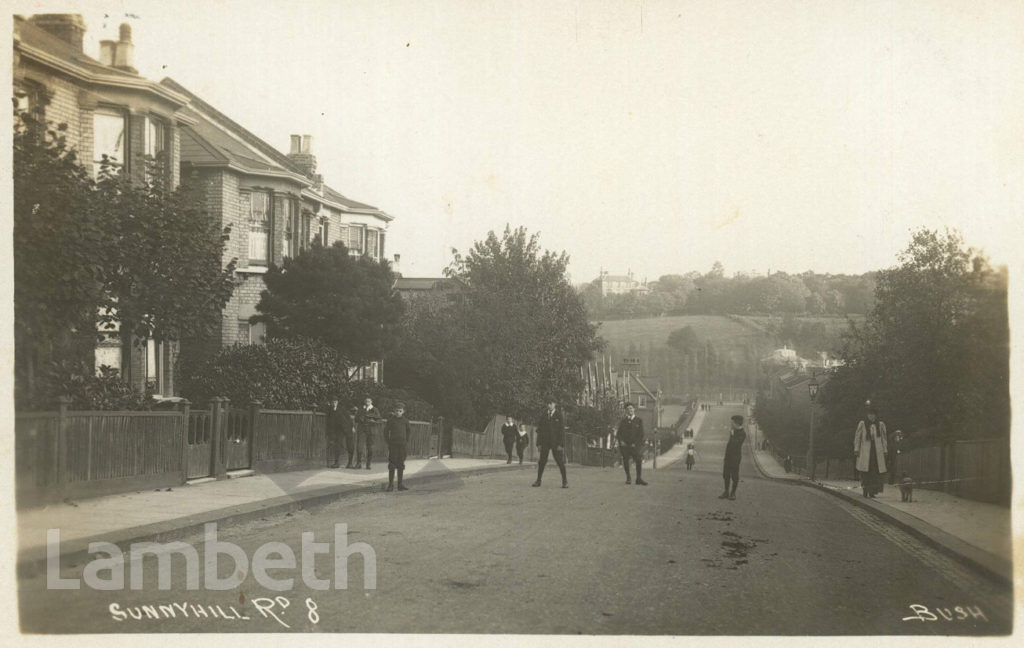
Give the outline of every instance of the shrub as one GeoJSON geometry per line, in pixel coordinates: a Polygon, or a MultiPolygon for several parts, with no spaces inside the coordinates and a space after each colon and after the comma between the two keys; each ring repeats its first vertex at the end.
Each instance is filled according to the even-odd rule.
{"type": "Polygon", "coordinates": [[[406,417],[416,420],[432,420],[433,408],[412,392],[405,390],[392,390],[382,385],[366,381],[346,382],[346,362],[337,351],[319,341],[303,338],[270,340],[264,345],[237,345],[225,348],[209,359],[184,368],[182,394],[197,406],[201,406],[214,396],[227,397],[235,407],[242,407],[254,400],[260,401],[263,408],[287,410],[314,410],[322,407],[333,396],[338,396],[343,406],[360,405],[368,395],[384,416],[388,415],[399,400],[406,404],[406,417]]]}
{"type": "Polygon", "coordinates": [[[56,409],[58,397],[66,396],[71,398],[70,410],[143,410],[149,408],[150,400],[148,395],[135,389],[121,378],[117,370],[107,366],[101,366],[97,375],[87,363],[63,361],[51,363],[42,374],[39,386],[23,404],[27,409],[46,410],[56,409]]]}

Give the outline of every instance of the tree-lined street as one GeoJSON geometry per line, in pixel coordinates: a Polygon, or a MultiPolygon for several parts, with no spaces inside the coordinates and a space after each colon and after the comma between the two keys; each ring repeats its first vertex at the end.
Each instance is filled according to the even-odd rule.
{"type": "MultiPolygon", "coordinates": [[[[317,541],[330,541],[334,523],[348,523],[350,541],[372,545],[377,557],[377,589],[363,591],[359,558],[351,558],[349,590],[319,592],[303,585],[297,569],[271,571],[272,576],[297,578],[289,592],[271,592],[248,578],[240,587],[221,592],[184,590],[184,573],[176,560],[172,591],[157,591],[154,558],[148,558],[143,591],[46,591],[43,576],[24,582],[20,598],[23,630],[34,632],[211,631],[286,631],[271,615],[261,616],[252,600],[282,595],[291,603],[280,619],[298,631],[367,632],[631,634],[998,634],[1010,631],[1011,595],[910,536],[821,491],[760,478],[745,447],[737,501],[720,500],[722,453],[731,415],[742,408],[725,406],[710,410],[696,440],[700,454],[695,470],[687,472],[681,462],[646,474],[650,487],[625,486],[622,468],[570,468],[571,489],[559,489],[556,479],[531,489],[534,469],[448,479],[418,486],[400,495],[377,493],[343,499],[321,509],[220,529],[219,540],[237,543],[251,557],[264,542],[285,542],[300,557],[302,532],[312,531],[317,541]],[[148,619],[138,607],[173,602],[218,606],[233,618],[230,608],[250,620],[207,618],[148,619]],[[315,602],[319,623],[309,621],[306,599],[315,602]],[[915,610],[924,605],[937,620],[920,620],[915,610]],[[949,622],[936,611],[948,609],[949,622]],[[144,615],[136,621],[128,610],[144,615]]],[[[320,556],[315,564],[318,578],[333,578],[330,557],[320,556]]],[[[64,570],[64,577],[81,577],[82,565],[64,570]]],[[[222,576],[231,560],[221,556],[222,576]]]]}

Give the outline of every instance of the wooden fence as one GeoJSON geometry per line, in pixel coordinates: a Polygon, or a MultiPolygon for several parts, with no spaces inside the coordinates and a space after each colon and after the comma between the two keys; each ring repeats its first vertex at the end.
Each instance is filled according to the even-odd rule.
{"type": "MultiPolygon", "coordinates": [[[[960,441],[902,451],[897,457],[890,457],[889,473],[897,482],[904,472],[913,479],[917,488],[946,492],[962,498],[1008,506],[1011,498],[1012,480],[1009,441],[1001,439],[983,439],[985,440],[960,441]]],[[[859,479],[853,458],[833,459],[818,458],[815,472],[817,479],[854,480],[859,479]]],[[[791,469],[794,473],[806,475],[809,467],[804,456],[793,456],[791,469]]],[[[782,466],[785,457],[771,449],[771,453],[782,466]]]]}
{"type": "MultiPolygon", "coordinates": [[[[185,400],[178,411],[85,412],[68,410],[69,400],[63,399],[57,412],[16,413],[15,429],[15,470],[17,506],[33,506],[70,497],[80,498],[126,491],[173,486],[198,478],[225,478],[228,471],[246,469],[267,472],[322,466],[328,461],[324,414],[311,411],[263,410],[258,402],[239,408],[231,408],[227,398],[212,398],[205,410],[195,409],[185,400]]],[[[408,457],[428,457],[439,448],[438,427],[429,422],[412,421],[408,457]]],[[[382,422],[374,426],[373,460],[386,461],[387,451],[382,422]]]]}

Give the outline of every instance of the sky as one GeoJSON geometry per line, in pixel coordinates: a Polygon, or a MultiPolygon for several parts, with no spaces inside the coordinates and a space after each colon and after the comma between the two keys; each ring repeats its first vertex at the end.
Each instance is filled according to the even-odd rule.
{"type": "Polygon", "coordinates": [[[1024,10],[1012,1],[663,2],[651,1],[361,1],[123,1],[21,2],[19,13],[79,10],[87,22],[86,53],[98,57],[98,40],[116,37],[119,22],[132,25],[136,68],[152,80],[170,76],[284,153],[291,134],[312,134],[314,154],[327,183],[354,199],[376,205],[395,217],[389,232],[389,254],[401,253],[400,271],[407,276],[438,276],[452,255],[509,223],[539,233],[542,247],[569,253],[572,281],[590,281],[602,270],[652,279],[664,274],[708,270],[717,259],[728,271],[857,273],[892,266],[916,227],[955,228],[999,264],[1014,264],[1024,228],[1022,116],[1024,112],[1024,10]]]}

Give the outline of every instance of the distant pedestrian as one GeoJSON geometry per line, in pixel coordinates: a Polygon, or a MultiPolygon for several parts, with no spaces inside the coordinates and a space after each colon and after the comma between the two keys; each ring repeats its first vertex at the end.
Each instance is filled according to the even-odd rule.
{"type": "Polygon", "coordinates": [[[886,456],[888,449],[886,429],[884,422],[878,420],[877,410],[873,407],[868,407],[866,414],[866,418],[859,421],[854,438],[854,453],[856,457],[856,470],[861,473],[862,492],[864,497],[873,498],[884,490],[884,475],[887,471],[886,456]]]}
{"type": "Polygon", "coordinates": [[[350,469],[354,467],[354,462],[356,458],[356,417],[360,408],[353,406],[348,409],[346,416],[341,419],[342,438],[347,454],[347,461],[346,468],[350,469]]]}
{"type": "Polygon", "coordinates": [[[404,404],[400,402],[395,404],[395,411],[386,423],[384,435],[388,448],[388,467],[389,483],[386,491],[393,491],[395,484],[395,476],[397,471],[397,490],[402,491],[409,490],[403,484],[403,476],[405,468],[405,460],[407,456],[407,446],[411,431],[408,419],[404,417],[404,404]]]}
{"type": "Polygon", "coordinates": [[[620,420],[616,435],[626,476],[626,485],[631,484],[630,462],[635,463],[637,480],[636,485],[648,485],[642,478],[642,454],[645,437],[642,420],[635,415],[635,406],[631,403],[627,403],[625,407],[626,416],[620,420]]]}
{"type": "Polygon", "coordinates": [[[507,464],[511,464],[512,460],[512,455],[518,433],[518,428],[512,416],[508,416],[505,423],[501,429],[502,438],[507,457],[507,464]]]}
{"type": "Polygon", "coordinates": [[[517,435],[515,442],[515,446],[518,457],[519,464],[522,465],[524,457],[524,452],[530,443],[529,435],[524,424],[520,423],[518,426],[517,435]]]}
{"type": "Polygon", "coordinates": [[[739,470],[742,447],[746,437],[744,426],[744,417],[740,415],[732,415],[731,420],[732,426],[726,448],[723,469],[723,476],[725,488],[719,498],[735,500],[739,477],[739,470]]]}
{"type": "Polygon", "coordinates": [[[327,461],[328,468],[338,468],[343,440],[343,421],[348,418],[347,412],[339,407],[339,400],[338,396],[331,396],[325,411],[326,416],[325,427],[325,433],[327,444],[327,461]]]}
{"type": "Polygon", "coordinates": [[[691,471],[695,463],[695,452],[694,443],[689,443],[686,453],[686,469],[691,471]]]}
{"type": "Polygon", "coordinates": [[[787,455],[784,460],[783,466],[786,473],[790,473],[792,469],[792,461],[791,456],[787,455]]]}
{"type": "Polygon", "coordinates": [[[540,487],[543,474],[549,453],[553,455],[561,473],[563,489],[568,487],[564,453],[565,443],[565,426],[564,417],[556,402],[553,398],[548,398],[546,411],[540,416],[537,426],[536,441],[540,454],[538,462],[538,471],[537,480],[533,483],[533,487],[540,487]]]}
{"type": "Polygon", "coordinates": [[[371,469],[371,460],[373,448],[373,440],[376,425],[382,418],[378,409],[374,407],[372,399],[367,397],[357,416],[357,461],[356,468],[362,468],[362,458],[365,452],[366,470],[371,469]]]}

